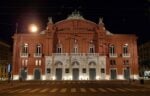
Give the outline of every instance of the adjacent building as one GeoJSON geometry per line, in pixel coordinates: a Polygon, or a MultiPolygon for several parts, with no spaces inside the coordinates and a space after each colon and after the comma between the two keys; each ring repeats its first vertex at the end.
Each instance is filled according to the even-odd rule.
{"type": "Polygon", "coordinates": [[[17,81],[20,77],[25,80],[80,80],[113,80],[118,79],[123,80],[131,78],[134,79],[138,79],[138,67],[137,44],[137,37],[133,34],[114,34],[108,31],[104,26],[103,19],[100,18],[98,24],[89,20],[84,19],[78,12],[74,12],[67,18],[57,22],[53,24],[52,18],[49,18],[49,21],[45,30],[39,33],[14,34],[13,39],[14,39],[13,52],[13,79],[17,81]]]}
{"type": "Polygon", "coordinates": [[[5,43],[5,42],[0,41],[0,80],[4,80],[8,79],[8,74],[7,65],[11,63],[11,50],[10,52],[11,48],[10,50],[10,45],[5,43]]]}
{"type": "Polygon", "coordinates": [[[140,45],[138,49],[139,55],[139,62],[140,74],[141,76],[146,78],[150,78],[150,41],[148,42],[147,42],[143,44],[140,45]]]}

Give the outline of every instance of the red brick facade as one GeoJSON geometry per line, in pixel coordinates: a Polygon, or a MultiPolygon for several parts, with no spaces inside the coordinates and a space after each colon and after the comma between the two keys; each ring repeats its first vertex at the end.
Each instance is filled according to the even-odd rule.
{"type": "MultiPolygon", "coordinates": [[[[57,74],[56,70],[53,72],[56,61],[62,61],[63,65],[59,64],[57,68],[61,68],[59,66],[70,66],[64,68],[69,68],[69,73],[73,68],[74,67],[70,67],[75,57],[72,56],[76,55],[76,56],[77,61],[81,64],[84,63],[86,67],[82,67],[82,68],[86,68],[87,71],[89,67],[87,66],[90,61],[90,60],[96,62],[97,65],[91,65],[94,66],[100,66],[100,68],[95,70],[98,72],[94,78],[98,80],[103,79],[123,79],[131,77],[129,78],[137,79],[138,77],[138,65],[137,46],[136,42],[137,38],[135,35],[127,34],[113,34],[106,30],[103,22],[101,18],[98,25],[97,24],[91,21],[84,19],[78,14],[73,14],[73,15],[64,20],[57,22],[54,25],[52,21],[50,18],[46,30],[40,33],[20,34],[15,34],[13,37],[14,41],[13,52],[13,73],[14,79],[18,79],[22,74],[26,74],[28,75],[23,75],[25,79],[29,80],[35,78],[39,78],[33,75],[38,74],[38,71],[36,74],[34,70],[39,69],[40,77],[40,79],[44,80],[48,78],[48,76],[52,78],[49,79],[58,79],[54,76],[57,74]],[[40,55],[38,56],[34,56],[36,52],[36,48],[37,44],[41,44],[40,55]],[[23,44],[27,44],[27,54],[22,55],[22,48],[23,44]],[[104,58],[102,61],[103,62],[105,67],[101,69],[101,57],[104,58]],[[124,69],[128,69],[130,70],[126,73],[126,77],[123,75],[125,75],[124,69]],[[47,62],[51,63],[50,67],[46,67],[47,62]],[[87,55],[93,56],[92,59],[88,59],[87,55]],[[101,78],[101,73],[105,74],[104,78],[101,78]],[[74,49],[74,46],[77,42],[77,49],[74,49]],[[63,56],[66,56],[67,59],[63,61],[63,56]],[[46,75],[47,71],[50,71],[50,75],[46,75]],[[61,48],[59,51],[58,47],[60,43],[61,48]],[[21,68],[23,68],[24,72],[20,72],[21,68]],[[45,58],[49,58],[50,62],[45,60],[49,60],[45,58]],[[115,69],[116,71],[115,72],[110,69],[115,69]],[[56,56],[61,55],[62,57],[58,57],[56,56]],[[82,57],[86,59],[81,60],[82,57]],[[125,46],[128,48],[124,49],[124,47],[125,46]],[[71,55],[72,53],[76,53],[76,54],[71,55]],[[93,46],[90,50],[90,46],[93,46]],[[54,54],[54,53],[58,53],[59,54],[54,54]],[[113,46],[113,48],[109,47],[113,46]],[[61,53],[65,53],[64,55],[61,53]],[[116,76],[112,75],[116,74],[116,76]],[[76,52],[73,51],[76,50],[76,52]]],[[[91,71],[91,73],[87,72],[86,78],[86,80],[92,79],[93,78],[89,76],[89,74],[93,74],[95,73],[91,71]]],[[[71,75],[64,75],[60,76],[57,77],[61,77],[64,80],[66,77],[63,78],[63,76],[73,76],[71,75]]],[[[77,67],[80,71],[80,65],[77,67]]],[[[92,67],[90,68],[94,68],[96,67],[92,67]]],[[[79,75],[80,77],[80,73],[79,71],[79,75]]],[[[73,79],[73,77],[70,78],[73,79]]],[[[80,78],[83,79],[83,77],[80,78]]],[[[66,69],[61,69],[64,70],[66,69]]]]}

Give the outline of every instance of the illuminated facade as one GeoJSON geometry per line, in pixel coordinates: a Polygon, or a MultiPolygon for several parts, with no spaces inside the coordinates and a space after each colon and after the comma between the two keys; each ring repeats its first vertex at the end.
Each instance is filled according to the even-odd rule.
{"type": "Polygon", "coordinates": [[[19,77],[23,79],[30,80],[39,80],[37,79],[46,80],[111,80],[118,79],[122,80],[131,78],[138,79],[138,68],[137,47],[136,42],[137,38],[135,35],[123,34],[113,34],[106,30],[102,19],[100,19],[98,24],[85,19],[77,12],[73,12],[67,19],[54,23],[52,22],[52,18],[49,18],[49,22],[48,22],[46,30],[42,31],[41,33],[19,34],[15,34],[13,37],[14,41],[13,52],[13,79],[17,80],[19,77]]]}

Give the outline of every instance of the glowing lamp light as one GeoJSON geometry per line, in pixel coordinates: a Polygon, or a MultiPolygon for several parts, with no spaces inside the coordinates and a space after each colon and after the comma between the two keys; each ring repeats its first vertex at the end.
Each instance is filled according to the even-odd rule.
{"type": "Polygon", "coordinates": [[[30,32],[33,32],[34,33],[38,31],[38,29],[36,25],[35,24],[31,24],[29,27],[30,32]]]}
{"type": "Polygon", "coordinates": [[[57,78],[54,76],[53,75],[52,80],[55,80],[57,78]]]}
{"type": "Polygon", "coordinates": [[[101,78],[98,76],[96,76],[96,80],[99,80],[101,78]]]}
{"type": "Polygon", "coordinates": [[[64,77],[64,80],[67,80],[67,77],[64,77]]]}

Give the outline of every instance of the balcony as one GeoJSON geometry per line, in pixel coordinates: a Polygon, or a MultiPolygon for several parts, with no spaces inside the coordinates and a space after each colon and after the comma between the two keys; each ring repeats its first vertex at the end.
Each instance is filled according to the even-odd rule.
{"type": "Polygon", "coordinates": [[[54,53],[51,55],[56,56],[68,56],[68,53],[54,53]]]}
{"type": "Polygon", "coordinates": [[[99,56],[99,53],[86,53],[87,56],[99,56]]]}
{"type": "Polygon", "coordinates": [[[114,58],[118,57],[116,53],[109,53],[109,57],[114,58]]]}
{"type": "Polygon", "coordinates": [[[70,56],[85,56],[85,54],[83,53],[70,53],[70,56]]]}
{"type": "Polygon", "coordinates": [[[20,53],[20,57],[23,58],[28,58],[29,57],[29,53],[20,53]]]}
{"type": "Polygon", "coordinates": [[[42,57],[42,53],[34,53],[34,57],[37,58],[41,58],[42,57]]]}
{"type": "Polygon", "coordinates": [[[126,58],[127,56],[127,58],[131,56],[131,54],[129,53],[124,53],[123,52],[122,57],[126,58]]]}
{"type": "Polygon", "coordinates": [[[53,53],[53,56],[99,56],[99,53],[69,53],[71,54],[67,53],[53,53]]]}

